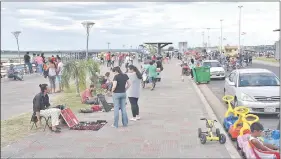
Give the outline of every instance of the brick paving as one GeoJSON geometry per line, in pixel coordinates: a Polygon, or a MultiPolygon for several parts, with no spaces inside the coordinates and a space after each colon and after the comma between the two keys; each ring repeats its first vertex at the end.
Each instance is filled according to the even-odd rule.
{"type": "MultiPolygon", "coordinates": [[[[212,142],[202,145],[197,137],[197,131],[198,127],[204,128],[205,122],[198,120],[202,117],[208,117],[207,113],[203,104],[195,92],[190,80],[186,79],[183,83],[180,77],[180,68],[174,60],[169,64],[165,64],[162,76],[162,82],[158,83],[155,90],[151,92],[148,88],[142,90],[140,101],[140,115],[142,119],[136,122],[129,121],[128,127],[122,127],[120,122],[120,127],[116,129],[110,126],[113,122],[113,112],[106,113],[98,112],[100,113],[82,114],[76,113],[79,120],[84,121],[107,120],[108,124],[98,131],[84,131],[70,130],[66,127],[62,129],[62,133],[56,134],[49,131],[43,132],[40,130],[35,134],[1,149],[1,158],[38,158],[42,157],[55,158],[61,157],[68,158],[134,158],[150,158],[154,157],[169,158],[231,158],[225,147],[217,142],[212,142]]],[[[127,108],[128,118],[132,117],[129,103],[127,108]]]]}

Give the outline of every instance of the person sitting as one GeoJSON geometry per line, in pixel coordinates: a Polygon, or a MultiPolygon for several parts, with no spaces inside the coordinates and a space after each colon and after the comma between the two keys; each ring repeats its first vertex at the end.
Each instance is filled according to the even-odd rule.
{"type": "Polygon", "coordinates": [[[278,152],[274,150],[278,150],[278,147],[271,144],[265,143],[258,138],[261,137],[264,129],[262,124],[258,122],[256,122],[254,123],[250,126],[251,134],[251,135],[249,139],[249,140],[253,145],[256,148],[263,151],[272,152],[278,152]]]}
{"type": "Polygon", "coordinates": [[[93,97],[92,93],[95,89],[95,87],[92,83],[90,86],[90,88],[88,88],[84,91],[81,93],[82,103],[87,104],[97,104],[97,100],[98,101],[96,97],[93,97]]]}
{"type": "Polygon", "coordinates": [[[7,72],[8,76],[8,78],[11,78],[9,79],[13,78],[15,80],[24,80],[22,79],[24,78],[20,77],[19,72],[16,71],[13,64],[11,64],[10,67],[7,72]]]}
{"type": "Polygon", "coordinates": [[[48,85],[46,84],[40,84],[39,86],[41,90],[41,92],[36,95],[33,100],[33,116],[36,116],[38,125],[42,126],[40,116],[44,116],[46,118],[51,117],[51,127],[50,127],[53,132],[59,133],[61,128],[58,127],[59,123],[59,117],[61,113],[61,110],[57,108],[49,108],[50,105],[48,93],[48,85]]]}
{"type": "Polygon", "coordinates": [[[103,80],[102,85],[104,85],[106,90],[107,90],[107,93],[110,93],[111,91],[112,86],[113,84],[111,80],[110,79],[110,72],[106,72],[103,80]]]}

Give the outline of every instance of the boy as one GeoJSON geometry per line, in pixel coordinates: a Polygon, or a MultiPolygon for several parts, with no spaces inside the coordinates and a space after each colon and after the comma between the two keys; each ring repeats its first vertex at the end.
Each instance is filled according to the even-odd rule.
{"type": "Polygon", "coordinates": [[[157,67],[155,66],[153,61],[150,61],[149,64],[148,69],[147,67],[148,73],[149,83],[151,83],[152,87],[151,86],[152,89],[150,90],[153,90],[153,83],[156,82],[157,72],[157,67]]]}
{"type": "Polygon", "coordinates": [[[251,135],[249,139],[249,140],[256,148],[261,150],[264,151],[273,152],[277,152],[274,150],[278,150],[278,147],[271,144],[270,144],[265,143],[258,138],[261,137],[264,129],[262,124],[258,122],[253,123],[250,127],[251,131],[251,135]]]}

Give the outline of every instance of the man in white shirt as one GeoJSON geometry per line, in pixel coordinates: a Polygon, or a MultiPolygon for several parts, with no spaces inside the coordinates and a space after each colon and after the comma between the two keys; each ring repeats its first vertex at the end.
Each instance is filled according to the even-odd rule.
{"type": "Polygon", "coordinates": [[[57,58],[58,63],[57,70],[57,75],[59,86],[59,90],[60,92],[63,91],[62,78],[63,64],[60,57],[57,58]]]}

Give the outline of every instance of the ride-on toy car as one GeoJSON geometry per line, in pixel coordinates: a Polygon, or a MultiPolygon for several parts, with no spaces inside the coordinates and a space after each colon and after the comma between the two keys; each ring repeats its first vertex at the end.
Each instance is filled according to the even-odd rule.
{"type": "Polygon", "coordinates": [[[259,121],[259,117],[255,115],[251,114],[246,114],[249,113],[249,108],[247,108],[242,106],[234,108],[234,111],[237,112],[238,116],[239,116],[237,121],[231,126],[230,127],[228,132],[231,137],[231,140],[236,140],[238,136],[241,136],[245,134],[249,134],[250,132],[250,125],[255,122],[259,121]]]}
{"type": "Polygon", "coordinates": [[[225,112],[225,117],[223,122],[223,126],[226,131],[228,132],[229,129],[231,125],[232,125],[238,120],[238,116],[236,112],[234,112],[234,108],[233,110],[231,103],[234,99],[234,96],[229,95],[225,95],[222,99],[224,101],[228,104],[228,108],[226,114],[225,112]]]}
{"type": "Polygon", "coordinates": [[[202,129],[200,128],[198,128],[198,136],[200,139],[201,144],[205,144],[207,140],[208,141],[218,141],[222,144],[224,144],[226,141],[226,136],[223,134],[221,134],[219,129],[217,127],[216,130],[215,135],[213,131],[214,123],[218,121],[214,120],[209,120],[205,118],[201,118],[200,120],[205,120],[206,122],[207,132],[202,132],[202,129]]]}

